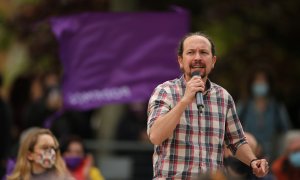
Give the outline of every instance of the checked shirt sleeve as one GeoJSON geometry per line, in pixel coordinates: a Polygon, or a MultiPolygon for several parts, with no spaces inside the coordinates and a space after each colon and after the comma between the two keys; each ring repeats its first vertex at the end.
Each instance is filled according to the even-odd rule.
{"type": "Polygon", "coordinates": [[[228,110],[226,116],[226,127],[225,138],[225,142],[228,147],[235,156],[236,151],[240,145],[247,143],[245,137],[243,129],[238,117],[234,103],[234,102],[231,96],[229,96],[228,105],[228,110]]]}
{"type": "Polygon", "coordinates": [[[170,111],[171,107],[171,101],[166,90],[163,85],[158,85],[160,86],[156,87],[149,101],[148,108],[148,112],[147,129],[147,133],[149,137],[149,131],[153,124],[156,119],[160,116],[170,111]]]}

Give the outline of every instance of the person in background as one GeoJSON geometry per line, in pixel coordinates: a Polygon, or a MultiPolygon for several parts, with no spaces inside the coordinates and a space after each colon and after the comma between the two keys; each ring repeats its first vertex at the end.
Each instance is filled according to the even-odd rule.
{"type": "Polygon", "coordinates": [[[8,180],[40,180],[44,179],[51,180],[73,180],[72,175],[71,177],[60,154],[59,148],[59,144],[56,138],[49,129],[40,128],[36,128],[29,131],[21,142],[18,153],[17,161],[12,174],[7,177],[8,180]]]}
{"type": "MultiPolygon", "coordinates": [[[[62,99],[60,91],[59,77],[58,73],[54,72],[48,72],[44,74],[34,74],[31,79],[30,86],[30,102],[27,107],[24,119],[26,128],[34,126],[49,128],[45,124],[46,119],[52,116],[62,108],[62,99]]],[[[52,128],[51,130],[58,139],[59,137],[52,128]]]]}
{"type": "MultiPolygon", "coordinates": [[[[147,134],[146,125],[144,121],[147,117],[147,102],[141,101],[143,102],[133,102],[126,105],[125,112],[121,117],[117,128],[116,135],[116,139],[119,141],[130,141],[150,143],[147,134]]],[[[152,151],[137,151],[119,150],[114,153],[121,156],[130,156],[133,160],[133,164],[132,179],[150,179],[152,176],[152,166],[151,159],[152,151]]]]}
{"type": "Polygon", "coordinates": [[[62,139],[61,144],[61,151],[64,159],[68,168],[71,173],[76,179],[77,180],[104,180],[104,178],[98,168],[94,166],[94,163],[93,158],[91,154],[86,154],[86,151],[82,140],[79,136],[71,135],[67,137],[62,139]]]}
{"type": "Polygon", "coordinates": [[[300,177],[300,130],[292,130],[287,133],[284,139],[283,144],[285,144],[283,148],[283,154],[273,162],[271,169],[274,175],[276,176],[277,180],[298,180],[300,177]]]}
{"type": "Polygon", "coordinates": [[[146,131],[146,126],[144,122],[144,121],[147,117],[147,103],[145,102],[134,102],[126,105],[124,109],[125,109],[125,111],[121,118],[117,127],[116,138],[117,140],[134,141],[132,140],[139,141],[149,141],[146,131]]]}
{"type": "Polygon", "coordinates": [[[237,158],[252,168],[254,174],[259,177],[265,176],[268,172],[268,162],[264,159],[258,159],[252,151],[245,138],[244,133],[237,114],[234,101],[232,97],[225,89],[209,80],[208,77],[214,68],[217,59],[215,53],[215,47],[213,42],[207,35],[200,33],[191,33],[186,36],[180,41],[178,51],[178,62],[183,75],[179,78],[167,81],[157,86],[150,97],[148,108],[147,132],[150,140],[154,145],[153,164],[154,171],[153,175],[153,179],[188,179],[196,177],[204,173],[214,173],[223,168],[223,158],[224,144],[226,144],[237,158]],[[195,96],[197,92],[202,92],[203,96],[204,108],[198,107],[195,96]]]}
{"type": "Polygon", "coordinates": [[[11,131],[12,137],[12,142],[10,142],[14,145],[18,143],[21,132],[27,128],[24,123],[28,105],[30,101],[30,85],[31,77],[28,75],[21,75],[14,80],[12,85],[11,85],[9,94],[8,103],[10,104],[12,117],[12,133],[11,131]]]}
{"type": "Polygon", "coordinates": [[[273,150],[278,148],[277,142],[276,140],[290,129],[290,120],[286,108],[283,103],[279,102],[276,97],[274,80],[272,72],[268,66],[264,65],[257,65],[250,71],[251,73],[247,82],[247,96],[245,100],[240,100],[237,104],[237,108],[238,114],[244,128],[244,130],[253,134],[260,144],[261,144],[263,152],[271,163],[275,156],[276,158],[277,152],[273,150]]]}
{"type": "Polygon", "coordinates": [[[3,179],[7,179],[5,178],[12,173],[14,169],[15,168],[18,151],[20,144],[22,144],[27,135],[31,133],[29,132],[33,132],[37,130],[39,128],[37,127],[33,127],[23,130],[21,134],[20,135],[19,141],[15,146],[11,148],[11,153],[7,159],[6,162],[6,174],[3,179]]]}
{"type": "MultiPolygon", "coordinates": [[[[269,174],[264,177],[260,178],[258,178],[254,175],[253,174],[251,168],[234,157],[231,152],[230,149],[226,148],[224,152],[224,165],[226,169],[226,174],[229,179],[246,180],[254,180],[258,179],[267,180],[273,180],[275,179],[273,175],[269,173],[269,174]]],[[[261,151],[260,146],[253,135],[251,133],[245,132],[245,136],[248,143],[251,149],[257,157],[263,158],[261,156],[261,151]]]]}

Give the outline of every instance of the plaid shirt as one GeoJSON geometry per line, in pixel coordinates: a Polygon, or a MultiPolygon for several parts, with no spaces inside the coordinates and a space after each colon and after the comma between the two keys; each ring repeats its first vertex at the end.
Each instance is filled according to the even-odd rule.
{"type": "MultiPolygon", "coordinates": [[[[203,173],[212,172],[223,168],[223,153],[224,143],[229,147],[234,154],[239,146],[246,143],[243,130],[237,115],[233,99],[229,93],[222,87],[208,80],[206,86],[208,90],[203,93],[204,107],[203,111],[200,115],[195,102],[187,106],[180,119],[180,123],[176,127],[172,135],[160,145],[155,145],[154,150],[153,159],[154,179],[165,178],[188,179],[203,173]]],[[[181,78],[168,81],[156,87],[149,101],[148,110],[148,119],[147,128],[148,136],[150,129],[157,118],[167,113],[180,101],[184,94],[186,87],[184,78],[182,75],[181,78]]]]}

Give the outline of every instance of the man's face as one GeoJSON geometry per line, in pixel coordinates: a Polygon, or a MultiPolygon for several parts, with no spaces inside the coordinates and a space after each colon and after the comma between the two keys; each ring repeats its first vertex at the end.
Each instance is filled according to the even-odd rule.
{"type": "Polygon", "coordinates": [[[216,56],[213,56],[211,50],[211,45],[208,39],[202,36],[195,36],[197,35],[189,37],[184,41],[183,46],[183,51],[182,56],[178,56],[178,60],[180,67],[184,74],[185,78],[186,81],[190,80],[194,71],[200,71],[201,75],[201,76],[205,81],[213,68],[216,61],[216,56]]]}

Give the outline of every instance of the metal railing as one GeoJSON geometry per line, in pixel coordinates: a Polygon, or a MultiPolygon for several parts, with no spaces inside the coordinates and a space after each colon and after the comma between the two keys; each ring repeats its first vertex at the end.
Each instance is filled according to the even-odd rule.
{"type": "Polygon", "coordinates": [[[138,180],[142,179],[145,180],[152,179],[152,162],[153,144],[148,142],[130,141],[121,141],[99,140],[85,140],[84,143],[87,150],[91,151],[95,155],[96,161],[96,166],[99,167],[106,180],[138,180]]]}

